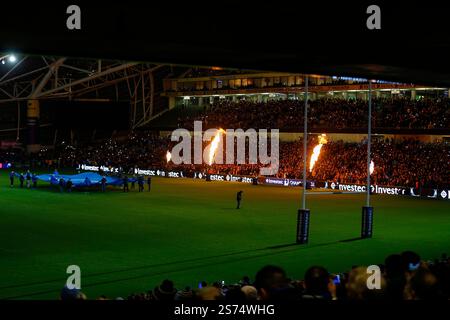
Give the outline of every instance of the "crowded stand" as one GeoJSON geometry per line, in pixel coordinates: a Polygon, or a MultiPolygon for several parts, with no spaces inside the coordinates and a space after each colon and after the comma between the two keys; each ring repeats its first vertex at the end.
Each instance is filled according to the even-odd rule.
{"type": "MultiPolygon", "coordinates": [[[[248,163],[240,165],[234,164],[186,164],[176,165],[166,160],[166,152],[175,144],[168,139],[149,132],[136,132],[119,139],[111,139],[95,144],[74,146],[65,144],[51,150],[44,150],[36,156],[31,157],[19,152],[3,152],[1,161],[5,162],[24,161],[44,168],[74,168],[82,164],[121,168],[125,173],[135,168],[179,170],[185,172],[187,176],[193,176],[194,172],[201,172],[213,174],[228,174],[248,176],[258,176],[261,165],[248,163]]],[[[418,188],[448,188],[450,179],[450,145],[444,142],[427,143],[409,139],[400,140],[386,139],[373,140],[372,152],[375,169],[371,177],[375,184],[390,186],[401,186],[418,188]]],[[[367,177],[367,144],[363,141],[359,142],[330,141],[323,146],[319,160],[312,171],[308,173],[308,179],[346,183],[364,184],[367,177]]],[[[303,161],[303,141],[297,140],[288,142],[280,142],[279,152],[280,156],[278,172],[276,176],[281,178],[302,179],[303,161]]],[[[310,155],[317,140],[316,136],[311,136],[308,145],[308,155],[310,155]]]]}
{"type": "MultiPolygon", "coordinates": [[[[113,135],[111,139],[91,141],[76,140],[71,143],[60,141],[52,146],[43,147],[38,154],[29,154],[18,148],[0,150],[0,163],[5,167],[8,163],[31,168],[45,168],[49,169],[74,168],[82,164],[89,165],[120,168],[122,173],[133,174],[134,168],[149,169],[174,170],[182,171],[186,177],[192,177],[196,173],[236,175],[255,177],[259,176],[260,164],[211,164],[182,164],[178,165],[166,160],[166,154],[177,142],[172,142],[168,136],[149,130],[139,130],[113,135]]],[[[371,176],[373,183],[378,185],[411,187],[418,189],[450,188],[450,145],[441,139],[429,139],[425,142],[403,136],[392,139],[375,137],[372,141],[372,157],[374,164],[374,171],[371,176]]],[[[202,112],[184,116],[183,120],[179,119],[179,127],[193,130],[193,121],[201,121],[203,129],[212,128],[254,129],[268,128],[278,128],[282,131],[298,132],[302,123],[304,102],[300,100],[270,100],[266,102],[254,102],[246,100],[232,101],[223,99],[212,105],[204,107],[202,112]]],[[[413,134],[416,129],[450,129],[450,99],[443,97],[414,100],[398,98],[374,98],[372,106],[373,114],[372,120],[374,128],[408,128],[413,134]]],[[[365,184],[367,177],[367,142],[363,140],[356,142],[343,141],[338,138],[332,138],[324,145],[319,159],[313,169],[307,171],[308,179],[320,182],[331,182],[347,184],[365,184]]],[[[309,101],[309,128],[320,130],[362,128],[367,127],[367,101],[357,99],[320,98],[309,101]]],[[[303,170],[303,141],[299,140],[280,141],[279,150],[279,169],[274,177],[288,179],[301,179],[303,170]]],[[[308,144],[308,160],[317,141],[317,136],[311,133],[308,144]]],[[[209,142],[203,141],[203,150],[209,142]]]]}
{"type": "MultiPolygon", "coordinates": [[[[264,128],[277,128],[282,131],[297,132],[303,123],[303,114],[304,102],[300,100],[273,100],[266,102],[256,102],[245,100],[235,101],[223,100],[205,108],[201,114],[193,116],[184,117],[178,121],[178,126],[184,128],[191,129],[195,120],[202,121],[205,128],[219,127],[230,128],[253,128],[257,129],[264,128]]],[[[413,100],[406,98],[374,98],[372,107],[373,113],[372,119],[374,128],[406,129],[444,129],[450,127],[450,99],[446,98],[413,100]]],[[[321,98],[309,102],[308,126],[314,129],[355,129],[367,127],[367,101],[359,99],[321,98]]]]}
{"type": "MultiPolygon", "coordinates": [[[[373,160],[376,165],[372,178],[375,184],[394,186],[403,186],[419,188],[425,188],[448,187],[450,163],[450,145],[443,143],[423,143],[415,140],[394,141],[387,139],[373,142],[372,147],[373,160]],[[435,157],[436,153],[442,156],[435,157]]],[[[348,183],[365,184],[367,177],[367,143],[352,143],[340,141],[325,143],[319,160],[311,173],[311,178],[321,181],[336,181],[342,183],[348,183]]],[[[300,178],[302,170],[302,142],[280,143],[280,159],[281,167],[279,171],[279,175],[290,178],[300,178]]]]}
{"type": "MultiPolygon", "coordinates": [[[[439,258],[432,260],[422,260],[418,254],[412,251],[405,251],[399,254],[392,254],[386,257],[383,263],[376,265],[380,271],[379,288],[370,288],[367,284],[371,274],[367,270],[367,266],[352,266],[350,270],[340,273],[330,273],[324,266],[312,266],[307,269],[302,279],[291,279],[283,268],[275,265],[268,265],[261,268],[254,277],[244,276],[241,280],[231,284],[226,284],[222,281],[209,282],[201,281],[199,286],[189,286],[178,288],[173,281],[166,279],[146,292],[135,293],[122,297],[109,297],[102,295],[96,300],[127,300],[168,302],[173,301],[184,302],[207,301],[224,301],[236,303],[263,302],[298,302],[339,300],[346,301],[370,300],[374,301],[426,300],[433,301],[446,300],[450,299],[450,260],[445,253],[439,258]]],[[[64,287],[60,294],[60,300],[84,300],[88,299],[87,295],[80,290],[64,287]]]]}

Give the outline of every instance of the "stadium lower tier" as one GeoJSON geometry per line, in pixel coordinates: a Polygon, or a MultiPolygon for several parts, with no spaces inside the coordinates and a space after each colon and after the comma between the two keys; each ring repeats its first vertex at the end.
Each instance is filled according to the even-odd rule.
{"type": "MultiPolygon", "coordinates": [[[[64,145],[52,150],[44,150],[31,158],[26,155],[16,153],[0,152],[0,162],[20,163],[47,167],[51,171],[57,167],[74,167],[81,164],[121,168],[126,172],[135,168],[156,168],[168,171],[199,172],[253,177],[260,175],[261,164],[215,164],[185,164],[177,165],[167,160],[166,153],[174,147],[169,137],[155,136],[148,132],[132,133],[122,140],[109,140],[96,144],[73,146],[64,145]]],[[[387,139],[374,141],[372,145],[372,159],[375,167],[371,177],[374,184],[391,187],[402,186],[406,187],[436,189],[450,189],[450,145],[444,141],[429,143],[412,140],[395,141],[387,139]]],[[[330,141],[323,145],[312,170],[307,170],[308,180],[338,182],[342,184],[352,184],[365,185],[367,177],[367,146],[363,141],[359,143],[339,141],[330,141]]],[[[288,179],[301,179],[303,175],[303,141],[280,142],[278,171],[274,177],[288,179]]],[[[309,163],[314,147],[318,144],[317,137],[313,135],[308,143],[307,162],[309,163]]]]}

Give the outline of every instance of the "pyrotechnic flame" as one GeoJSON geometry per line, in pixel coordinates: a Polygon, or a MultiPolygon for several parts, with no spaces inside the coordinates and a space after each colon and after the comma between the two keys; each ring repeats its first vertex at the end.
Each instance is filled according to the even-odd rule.
{"type": "Polygon", "coordinates": [[[226,132],[222,129],[219,129],[216,134],[211,143],[209,147],[209,160],[208,164],[211,165],[212,165],[213,162],[216,154],[219,143],[223,133],[225,133],[226,132]]]}
{"type": "Polygon", "coordinates": [[[371,160],[369,168],[370,174],[371,176],[373,174],[374,170],[374,164],[373,160],[371,160]]]}
{"type": "Polygon", "coordinates": [[[169,151],[167,151],[166,156],[167,163],[170,162],[171,158],[171,152],[169,151]]]}
{"type": "Polygon", "coordinates": [[[312,172],[314,166],[318,159],[323,145],[327,143],[326,134],[323,134],[318,137],[319,143],[319,144],[314,147],[312,157],[311,155],[309,171],[312,172]]]}

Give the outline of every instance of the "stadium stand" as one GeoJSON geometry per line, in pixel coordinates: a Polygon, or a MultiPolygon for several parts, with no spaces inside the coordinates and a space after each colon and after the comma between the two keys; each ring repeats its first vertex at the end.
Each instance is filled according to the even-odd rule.
{"type": "MultiPolygon", "coordinates": [[[[225,100],[204,108],[203,112],[199,115],[185,117],[179,120],[178,127],[192,129],[193,121],[197,120],[203,122],[205,128],[217,127],[232,128],[278,128],[282,131],[298,131],[303,121],[303,112],[304,102],[299,100],[274,100],[263,103],[242,100],[234,102],[229,100],[225,100]]],[[[413,100],[405,98],[393,98],[387,99],[379,98],[373,100],[373,125],[375,129],[441,129],[450,127],[450,99],[444,98],[413,100]]],[[[323,98],[310,101],[309,120],[309,126],[313,129],[337,129],[345,131],[350,129],[367,128],[367,101],[355,99],[323,98]]]]}
{"type": "MultiPolygon", "coordinates": [[[[248,276],[244,276],[241,280],[233,284],[225,284],[219,281],[208,284],[203,280],[200,288],[188,286],[178,289],[173,281],[166,279],[147,292],[133,293],[125,297],[109,298],[103,295],[96,300],[105,300],[114,299],[118,300],[159,301],[164,302],[173,301],[186,302],[216,300],[237,303],[241,303],[261,301],[276,302],[322,300],[334,300],[353,301],[357,300],[374,301],[424,300],[437,301],[450,299],[450,259],[445,253],[439,258],[428,261],[422,261],[419,255],[411,251],[406,251],[399,254],[393,254],[386,257],[384,262],[377,265],[380,271],[380,289],[371,289],[366,285],[371,274],[367,273],[367,266],[353,266],[349,271],[333,274],[321,266],[311,266],[305,273],[303,279],[291,279],[281,267],[273,265],[264,266],[258,271],[252,281],[248,276]]],[[[63,300],[87,300],[86,294],[76,289],[70,290],[64,286],[59,297],[63,300]]]]}
{"type": "MultiPolygon", "coordinates": [[[[8,161],[16,161],[20,160],[51,169],[55,167],[68,167],[73,168],[80,164],[100,165],[117,167],[121,167],[126,171],[136,167],[143,168],[163,168],[171,170],[178,169],[192,175],[195,172],[201,172],[255,176],[259,174],[259,165],[246,164],[240,165],[175,165],[166,161],[165,155],[171,144],[170,139],[158,136],[151,132],[135,132],[122,139],[111,139],[94,144],[75,146],[65,144],[54,149],[41,152],[36,158],[31,159],[19,152],[4,152],[0,157],[8,161]]],[[[429,143],[408,139],[401,141],[395,141],[391,139],[373,141],[373,155],[376,168],[372,177],[375,183],[390,186],[402,186],[420,188],[448,188],[450,179],[450,145],[444,142],[437,142],[429,143]]],[[[363,141],[359,143],[338,141],[331,141],[323,147],[320,159],[308,178],[323,181],[336,181],[342,183],[364,183],[366,178],[366,145],[363,141]]],[[[280,142],[280,166],[277,177],[286,178],[301,178],[303,150],[302,141],[280,142]]],[[[315,136],[310,138],[309,148],[313,149],[315,136]]]]}

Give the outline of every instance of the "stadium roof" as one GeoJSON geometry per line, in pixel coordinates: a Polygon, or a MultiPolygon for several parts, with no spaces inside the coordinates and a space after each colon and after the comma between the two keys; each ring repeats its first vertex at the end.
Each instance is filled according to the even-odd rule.
{"type": "Polygon", "coordinates": [[[218,4],[164,3],[147,8],[140,2],[127,1],[127,5],[110,3],[97,6],[82,4],[82,31],[70,31],[65,27],[66,9],[70,3],[63,1],[45,7],[41,4],[30,4],[18,10],[2,10],[0,22],[0,51],[26,54],[113,59],[171,64],[226,67],[248,69],[362,77],[394,81],[450,87],[450,27],[448,23],[444,4],[429,2],[413,5],[409,2],[390,4],[380,4],[382,11],[382,30],[368,30],[365,26],[367,16],[365,12],[369,2],[365,1],[355,4],[300,3],[295,5],[278,1],[276,5],[250,1],[243,6],[242,1],[230,0],[222,7],[218,4]]]}

